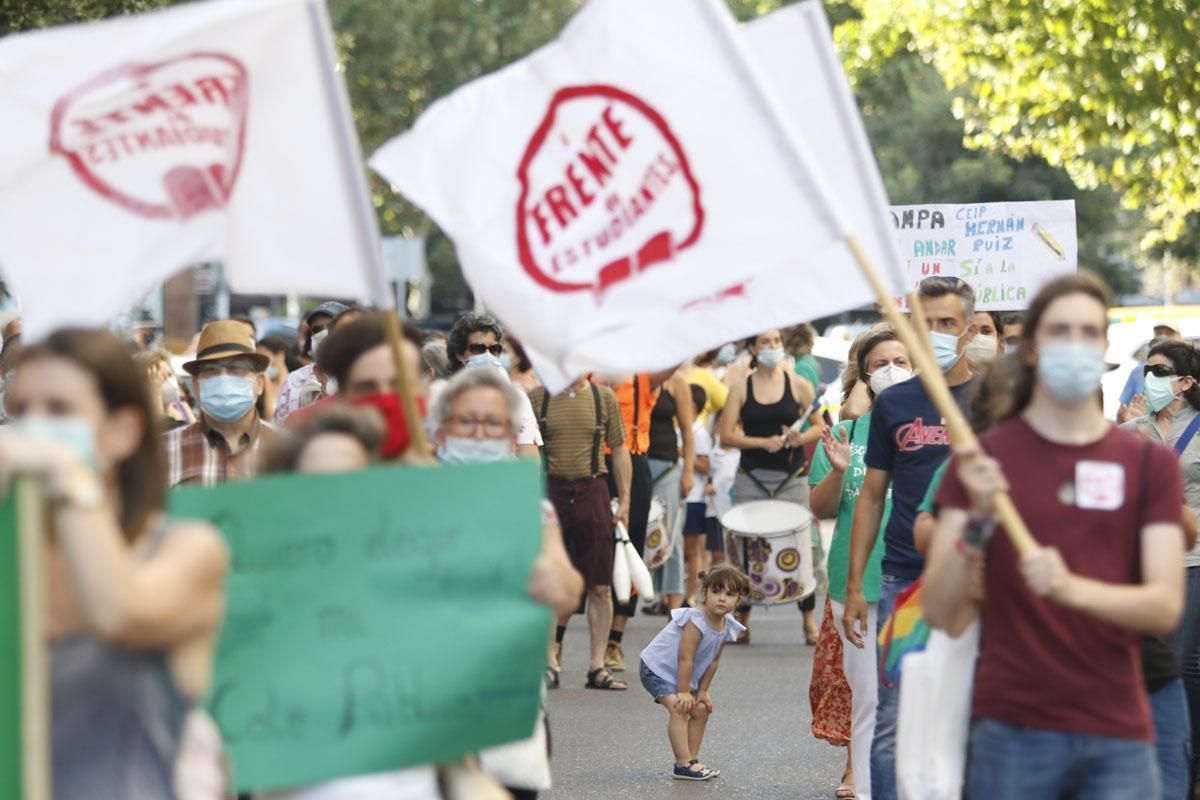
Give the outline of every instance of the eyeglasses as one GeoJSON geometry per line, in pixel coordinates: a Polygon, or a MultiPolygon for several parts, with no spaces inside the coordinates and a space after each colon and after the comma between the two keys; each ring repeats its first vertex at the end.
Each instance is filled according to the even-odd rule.
{"type": "Polygon", "coordinates": [[[498,357],[504,353],[504,346],[500,344],[485,345],[477,343],[467,344],[467,351],[473,355],[483,355],[485,352],[498,357]]]}
{"type": "Polygon", "coordinates": [[[481,426],[485,436],[490,439],[497,439],[507,437],[510,432],[510,424],[509,420],[493,417],[477,418],[469,416],[452,415],[447,420],[447,431],[456,436],[468,436],[474,434],[481,426]]]}
{"type": "Polygon", "coordinates": [[[1143,367],[1143,372],[1144,376],[1153,375],[1160,378],[1173,377],[1177,374],[1174,366],[1159,364],[1152,365],[1148,364],[1143,367]]]}

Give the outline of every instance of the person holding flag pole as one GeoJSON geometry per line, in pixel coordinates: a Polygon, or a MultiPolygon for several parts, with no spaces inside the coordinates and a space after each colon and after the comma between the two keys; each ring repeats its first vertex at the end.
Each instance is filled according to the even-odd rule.
{"type": "Polygon", "coordinates": [[[998,415],[1002,421],[979,442],[960,444],[938,495],[939,515],[923,585],[924,615],[931,625],[956,636],[978,615],[985,631],[975,678],[966,790],[971,798],[1106,797],[1160,796],[1149,704],[1140,669],[1139,634],[1166,636],[1173,632],[1182,614],[1184,592],[1183,475],[1174,451],[1120,429],[1104,418],[1098,395],[1104,365],[1109,291],[1095,276],[1083,273],[1054,280],[1041,290],[1028,311],[1017,355],[1014,391],[998,415]],[[1037,532],[1042,546],[1027,548],[995,535],[998,497],[1015,504],[1037,532]],[[987,601],[980,610],[969,600],[971,576],[983,560],[987,601]]]}
{"type": "MultiPolygon", "coordinates": [[[[324,0],[215,0],[79,26],[8,36],[0,44],[0,101],[9,140],[0,160],[0,254],[6,278],[25,302],[27,334],[35,342],[66,325],[98,326],[187,263],[222,259],[236,290],[369,297],[388,312],[387,334],[414,454],[429,453],[403,356],[395,301],[384,272],[377,227],[324,0]],[[156,126],[170,126],[176,139],[169,147],[154,147],[156,126]],[[86,157],[121,142],[128,152],[108,160],[86,157]],[[179,114],[164,97],[187,98],[188,114],[179,114]],[[130,141],[151,143],[134,153],[130,141]]],[[[140,379],[130,391],[138,402],[102,397],[83,411],[96,417],[97,431],[69,430],[71,446],[22,448],[14,438],[0,471],[52,471],[51,494],[65,505],[56,515],[58,527],[102,528],[113,536],[86,538],[113,558],[83,557],[90,571],[115,565],[113,576],[170,572],[169,587],[152,603],[127,586],[115,596],[89,578],[84,596],[99,590],[108,597],[68,619],[64,630],[97,627],[102,635],[70,644],[80,658],[95,650],[117,664],[128,655],[94,642],[131,636],[152,652],[139,673],[150,683],[163,679],[154,662],[187,643],[192,656],[186,694],[198,697],[207,682],[209,622],[220,610],[225,556],[214,533],[169,537],[153,558],[137,558],[128,548],[164,538],[152,518],[159,504],[152,475],[132,501],[113,507],[118,488],[93,485],[95,468],[112,473],[153,431],[136,407],[144,393],[140,379]],[[131,603],[176,619],[125,631],[130,616],[146,619],[131,603]],[[115,428],[120,435],[95,438],[100,428],[115,428]],[[187,614],[169,611],[183,601],[187,614]]],[[[187,704],[163,695],[159,704],[170,705],[169,731],[143,737],[155,749],[102,775],[141,768],[168,782],[187,704]]],[[[143,794],[83,768],[60,776],[56,743],[53,797],[132,798],[143,794]]],[[[49,692],[31,695],[21,714],[34,729],[27,775],[46,773],[46,725],[49,692]]],[[[47,685],[47,670],[31,656],[30,685],[47,685]]],[[[81,728],[95,752],[97,714],[81,728]]],[[[108,340],[97,333],[79,351],[92,354],[108,340]]],[[[44,396],[29,401],[35,380],[22,380],[27,403],[46,404],[44,396]]],[[[94,690],[87,702],[100,705],[116,695],[94,690]]],[[[71,699],[54,687],[55,715],[71,699]]],[[[23,628],[40,629],[27,603],[23,628]]],[[[156,797],[174,797],[172,786],[147,789],[156,797]]],[[[45,362],[71,361],[72,354],[48,354],[45,362]]],[[[113,744],[138,745],[123,734],[110,737],[113,744]]],[[[70,402],[87,401],[86,385],[70,402]]],[[[109,681],[123,669],[96,678],[109,681]]]]}

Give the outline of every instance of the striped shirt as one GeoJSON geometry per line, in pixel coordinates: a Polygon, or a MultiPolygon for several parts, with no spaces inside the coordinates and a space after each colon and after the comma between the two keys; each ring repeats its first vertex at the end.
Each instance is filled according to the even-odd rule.
{"type": "Polygon", "coordinates": [[[242,434],[240,451],[231,457],[225,438],[207,424],[202,414],[200,419],[191,425],[175,429],[162,434],[167,468],[167,486],[171,487],[181,484],[195,484],[208,487],[227,482],[253,478],[257,471],[257,456],[264,444],[270,447],[282,434],[278,428],[256,417],[249,431],[242,434]]]}
{"type": "MultiPolygon", "coordinates": [[[[550,398],[545,416],[546,420],[542,430],[548,475],[555,478],[568,479],[586,478],[606,473],[603,455],[603,446],[617,447],[625,444],[625,431],[620,409],[613,391],[605,386],[596,386],[600,399],[602,433],[598,458],[598,472],[593,472],[594,435],[597,427],[592,390],[590,385],[577,392],[563,392],[550,398]]],[[[530,391],[530,401],[540,420],[546,389],[539,386],[530,391]]]]}

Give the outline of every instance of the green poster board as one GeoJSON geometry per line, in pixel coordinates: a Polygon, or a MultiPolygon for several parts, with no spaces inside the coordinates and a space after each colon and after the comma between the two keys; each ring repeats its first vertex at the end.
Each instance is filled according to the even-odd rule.
{"type": "Polygon", "coordinates": [[[278,476],[211,489],[180,489],[171,494],[172,517],[205,517],[221,528],[232,550],[233,567],[228,584],[228,605],[208,708],[220,727],[230,750],[239,791],[303,786],[333,778],[451,760],[488,746],[530,736],[535,725],[550,621],[549,612],[528,598],[526,582],[541,545],[540,480],[536,462],[522,461],[501,464],[427,468],[383,468],[337,475],[278,476]]]}
{"type": "Polygon", "coordinates": [[[11,493],[0,508],[0,677],[0,793],[0,797],[17,798],[22,796],[21,764],[22,760],[21,729],[22,711],[21,613],[20,602],[19,543],[15,498],[11,493]]]}

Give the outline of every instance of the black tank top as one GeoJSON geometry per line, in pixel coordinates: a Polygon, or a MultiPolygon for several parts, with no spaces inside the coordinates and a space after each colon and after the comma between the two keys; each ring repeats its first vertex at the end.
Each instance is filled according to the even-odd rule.
{"type": "Polygon", "coordinates": [[[654,459],[675,462],[679,457],[679,453],[675,422],[677,411],[675,400],[669,391],[664,388],[659,394],[658,400],[652,410],[647,457],[654,459]]]}
{"type": "MultiPolygon", "coordinates": [[[[783,396],[778,402],[767,405],[758,402],[754,395],[752,376],[747,377],[746,388],[746,400],[741,411],[741,420],[745,435],[753,437],[772,437],[780,434],[783,427],[793,425],[801,416],[801,410],[793,395],[790,375],[785,373],[785,384],[783,396]]],[[[744,449],[741,455],[741,466],[748,470],[768,470],[791,473],[796,471],[803,459],[803,452],[798,448],[785,448],[776,453],[770,453],[762,448],[744,449]]]]}

